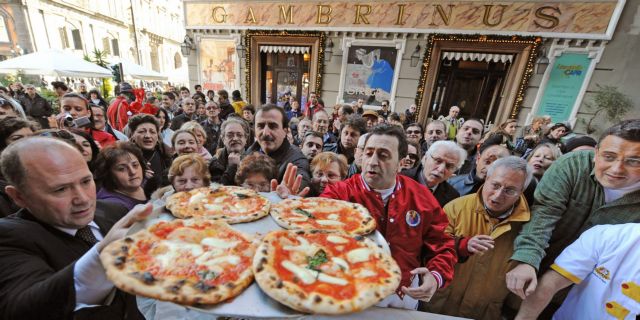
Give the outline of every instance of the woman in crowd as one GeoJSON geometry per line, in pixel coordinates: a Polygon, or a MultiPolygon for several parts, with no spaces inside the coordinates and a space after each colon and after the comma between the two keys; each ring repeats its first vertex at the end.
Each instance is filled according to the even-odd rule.
{"type": "MultiPolygon", "coordinates": [[[[33,135],[36,130],[37,124],[22,118],[12,117],[8,117],[0,120],[0,152],[4,150],[9,145],[19,140],[33,135]]],[[[7,184],[6,180],[0,175],[0,218],[14,213],[20,209],[4,191],[7,184]]]]}
{"type": "Polygon", "coordinates": [[[89,101],[94,105],[102,107],[105,112],[107,111],[108,105],[97,89],[93,89],[89,91],[89,101]]]}
{"type": "Polygon", "coordinates": [[[196,154],[186,154],[176,158],[169,169],[168,178],[170,185],[157,190],[151,197],[152,200],[159,199],[165,200],[168,196],[176,192],[180,192],[189,191],[196,188],[208,186],[210,183],[210,173],[209,173],[206,161],[200,156],[196,154]]]}
{"type": "Polygon", "coordinates": [[[0,152],[5,149],[8,145],[25,137],[32,136],[37,129],[37,123],[29,121],[22,118],[14,117],[7,117],[0,120],[0,152]]]}
{"type": "Polygon", "coordinates": [[[27,118],[25,113],[21,105],[12,98],[8,96],[4,95],[0,95],[0,119],[8,117],[18,117],[23,119],[27,118]]]}
{"type": "Polygon", "coordinates": [[[104,147],[113,143],[116,141],[114,136],[104,131],[95,129],[92,110],[87,99],[82,95],[75,93],[67,93],[62,96],[61,101],[60,115],[49,117],[49,124],[51,128],[69,129],[70,128],[80,128],[88,132],[100,147],[104,147]],[[68,116],[72,117],[69,119],[66,117],[68,116]]]}
{"type": "Polygon", "coordinates": [[[181,127],[181,129],[191,131],[196,138],[197,147],[196,152],[204,158],[207,162],[211,162],[212,156],[209,152],[204,146],[206,142],[207,137],[206,132],[202,126],[198,122],[192,121],[184,123],[181,127]]]}
{"type": "Polygon", "coordinates": [[[419,123],[411,123],[406,127],[405,131],[408,142],[413,142],[417,144],[421,147],[422,152],[426,152],[427,146],[426,142],[424,139],[424,127],[419,123]]]}
{"type": "Polygon", "coordinates": [[[348,171],[348,164],[345,156],[331,152],[321,152],[313,158],[310,167],[312,176],[310,186],[311,188],[309,196],[317,196],[321,194],[327,185],[335,183],[345,179],[348,171]]]}
{"type": "Polygon", "coordinates": [[[146,203],[147,199],[143,188],[144,180],[144,174],[147,169],[146,162],[140,149],[133,142],[119,142],[102,149],[95,162],[94,176],[100,188],[97,194],[97,200],[104,200],[120,204],[130,210],[136,205],[146,203]]]}
{"type": "Polygon", "coordinates": [[[422,155],[421,148],[415,142],[411,141],[412,142],[408,142],[408,152],[406,157],[400,160],[400,170],[409,169],[416,167],[420,162],[421,157],[422,159],[422,155]]]}
{"type": "Polygon", "coordinates": [[[175,152],[175,156],[180,156],[186,154],[196,153],[198,149],[197,139],[194,133],[188,130],[181,129],[174,132],[172,139],[172,146],[175,152]]]}
{"type": "Polygon", "coordinates": [[[537,117],[532,120],[531,125],[528,125],[523,128],[523,134],[522,138],[524,139],[526,143],[528,148],[534,148],[540,141],[543,138],[545,131],[543,126],[545,121],[543,117],[537,117]]]}
{"type": "Polygon", "coordinates": [[[203,121],[207,119],[206,108],[204,101],[199,100],[195,103],[197,104],[196,109],[196,120],[199,122],[203,121]]]}
{"type": "Polygon", "coordinates": [[[127,125],[130,130],[130,141],[134,143],[142,152],[146,166],[150,169],[149,174],[152,175],[145,186],[145,191],[148,196],[163,184],[163,173],[170,167],[170,158],[165,149],[163,143],[159,143],[159,125],[154,116],[147,114],[139,114],[130,118],[127,125]]]}
{"type": "Polygon", "coordinates": [[[559,148],[553,144],[549,143],[541,143],[533,150],[527,159],[528,163],[533,167],[534,171],[534,176],[539,180],[540,180],[548,168],[552,165],[554,161],[558,159],[562,154],[559,148]]]}
{"type": "Polygon", "coordinates": [[[82,150],[82,154],[90,170],[94,170],[93,169],[94,162],[98,155],[100,151],[98,146],[90,135],[84,131],[79,129],[70,129],[70,131],[73,136],[76,143],[82,150]]]}
{"type": "Polygon", "coordinates": [[[571,131],[571,130],[566,124],[562,123],[556,123],[550,128],[548,133],[545,136],[539,143],[550,143],[555,145],[560,148],[562,148],[561,138],[571,131]]]}
{"type": "Polygon", "coordinates": [[[277,166],[274,160],[263,154],[255,152],[243,159],[240,163],[237,170],[235,178],[236,185],[251,189],[257,192],[270,192],[270,181],[277,178],[277,166]]]}
{"type": "Polygon", "coordinates": [[[486,134],[483,140],[485,145],[501,145],[505,147],[510,151],[513,152],[515,147],[514,142],[514,137],[516,130],[517,124],[517,120],[513,119],[510,119],[495,127],[490,131],[486,134]]]}
{"type": "Polygon", "coordinates": [[[169,113],[163,108],[159,108],[155,115],[157,122],[158,120],[160,130],[160,134],[163,143],[167,146],[172,146],[171,142],[174,131],[169,128],[170,124],[169,117],[169,113]]]}

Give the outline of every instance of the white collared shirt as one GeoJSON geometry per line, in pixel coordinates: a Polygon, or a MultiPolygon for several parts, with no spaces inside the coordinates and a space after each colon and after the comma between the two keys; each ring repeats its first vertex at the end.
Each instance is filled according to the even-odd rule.
{"type": "MultiPolygon", "coordinates": [[[[77,260],[74,266],[74,286],[76,294],[76,306],[74,310],[78,310],[84,308],[103,304],[107,298],[114,289],[113,283],[107,278],[106,273],[101,263],[96,245],[94,246],[77,260]]],[[[90,229],[99,242],[104,239],[97,224],[93,221],[89,223],[90,229]]],[[[78,230],[70,228],[54,227],[57,229],[74,237],[78,230]]]]}

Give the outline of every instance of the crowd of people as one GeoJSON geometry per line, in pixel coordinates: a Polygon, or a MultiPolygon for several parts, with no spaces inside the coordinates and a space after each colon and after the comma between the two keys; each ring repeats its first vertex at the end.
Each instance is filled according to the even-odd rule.
{"type": "Polygon", "coordinates": [[[402,271],[401,288],[378,305],[479,319],[552,317],[572,319],[574,314],[597,315],[614,314],[637,315],[640,308],[640,267],[627,257],[638,257],[640,210],[640,119],[626,120],[607,129],[598,140],[572,133],[569,124],[550,124],[550,118],[537,118],[517,136],[517,120],[509,120],[486,131],[483,120],[459,118],[460,108],[452,105],[448,115],[428,121],[426,127],[417,122],[417,107],[412,104],[404,114],[392,113],[386,100],[378,111],[365,108],[363,99],[328,109],[314,92],[303,107],[292,97],[285,107],[265,103],[257,108],[243,100],[239,91],[202,91],[202,87],[171,89],[158,95],[120,83],[117,96],[108,104],[97,90],[72,92],[64,83],[57,83],[59,111],[37,93],[34,86],[13,87],[0,97],[0,211],[0,293],[0,318],[71,318],[142,318],[133,297],[116,289],[106,278],[97,255],[109,242],[124,236],[128,227],[150,214],[149,202],[213,183],[240,186],[286,198],[290,196],[320,196],[363,204],[371,213],[402,271]],[[575,285],[569,294],[565,288],[575,285]]]}

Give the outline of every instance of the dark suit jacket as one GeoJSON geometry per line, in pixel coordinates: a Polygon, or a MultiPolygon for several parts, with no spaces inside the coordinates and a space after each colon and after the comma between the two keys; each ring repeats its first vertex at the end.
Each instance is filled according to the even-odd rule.
{"type": "MultiPolygon", "coordinates": [[[[459,197],[459,193],[446,181],[442,181],[437,187],[433,195],[439,203],[442,208],[449,202],[459,197]]],[[[418,182],[422,184],[420,176],[422,174],[423,168],[422,163],[418,167],[407,169],[402,170],[401,174],[409,177],[418,182]]]]}
{"type": "MultiPolygon", "coordinates": [[[[80,309],[74,313],[76,301],[73,274],[75,262],[90,249],[90,245],[38,220],[27,210],[23,209],[15,214],[0,220],[0,284],[0,319],[144,319],[138,310],[134,296],[118,291],[111,305],[80,309]]],[[[105,235],[115,222],[128,212],[123,206],[98,201],[94,220],[100,228],[101,233],[105,235]]]]}

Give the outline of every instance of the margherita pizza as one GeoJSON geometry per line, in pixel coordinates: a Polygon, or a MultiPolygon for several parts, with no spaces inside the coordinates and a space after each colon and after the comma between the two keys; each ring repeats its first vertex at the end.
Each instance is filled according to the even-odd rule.
{"type": "Polygon", "coordinates": [[[279,225],[286,229],[321,230],[342,232],[355,235],[357,234],[362,235],[370,233],[376,229],[376,222],[365,207],[360,204],[326,198],[315,197],[305,198],[287,199],[271,206],[270,214],[279,225]]]}
{"type": "Polygon", "coordinates": [[[296,310],[309,313],[340,314],[362,310],[380,301],[395,291],[399,285],[401,277],[400,269],[395,260],[372,241],[362,236],[350,236],[342,234],[317,231],[300,231],[275,231],[267,234],[258,248],[253,261],[253,269],[256,281],[263,291],[276,300],[296,310]]]}
{"type": "Polygon", "coordinates": [[[257,220],[267,215],[269,211],[270,201],[253,190],[246,188],[231,186],[220,186],[216,188],[212,187],[207,187],[197,188],[187,192],[179,192],[169,197],[166,202],[166,207],[175,217],[182,218],[200,217],[215,220],[220,219],[232,224],[257,220]]]}
{"type": "Polygon", "coordinates": [[[250,266],[257,246],[251,238],[233,229],[223,222],[198,219],[184,220],[162,221],[123,239],[111,243],[102,251],[100,258],[110,280],[119,288],[130,293],[186,305],[203,304],[213,304],[236,296],[253,281],[253,276],[250,266]]]}

